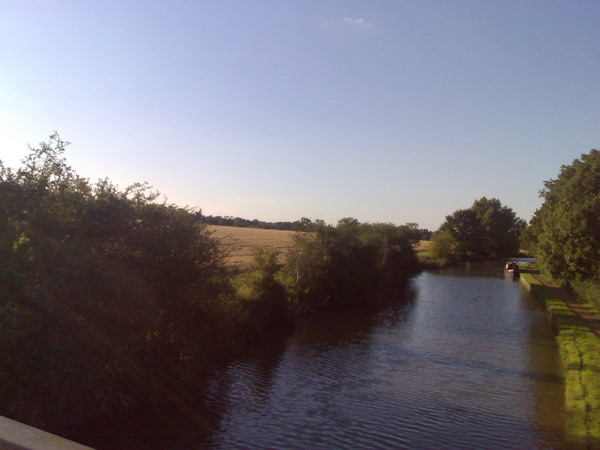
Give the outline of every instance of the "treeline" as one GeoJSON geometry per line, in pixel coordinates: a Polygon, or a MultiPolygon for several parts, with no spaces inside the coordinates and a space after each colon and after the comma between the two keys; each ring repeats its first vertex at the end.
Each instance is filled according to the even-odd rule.
{"type": "Polygon", "coordinates": [[[107,179],[94,183],[77,175],[63,157],[66,144],[56,135],[32,151],[18,170],[0,166],[0,351],[2,355],[0,414],[66,435],[80,423],[98,422],[167,401],[183,415],[193,417],[192,394],[206,370],[207,362],[222,359],[259,340],[290,331],[295,313],[355,307],[377,300],[377,292],[402,281],[416,272],[418,266],[412,249],[413,235],[408,228],[385,224],[361,224],[353,219],[342,219],[335,227],[319,222],[311,225],[312,233],[298,233],[295,247],[281,267],[274,249],[259,249],[254,268],[241,274],[232,272],[224,265],[224,252],[207,228],[206,220],[198,212],[157,201],[157,194],[141,183],[121,190],[107,179]]]}
{"type": "MultiPolygon", "coordinates": [[[[309,218],[303,217],[299,220],[291,222],[292,221],[269,222],[256,219],[251,220],[238,217],[224,216],[203,215],[202,217],[204,222],[210,225],[229,226],[235,227],[250,228],[281,230],[305,232],[306,231],[313,231],[324,225],[326,225],[324,221],[319,219],[313,220],[309,218]]],[[[432,234],[431,230],[420,228],[417,223],[408,223],[400,227],[405,228],[410,234],[412,240],[429,240],[432,234]]]]}
{"type": "Polygon", "coordinates": [[[225,216],[217,216],[209,215],[207,216],[203,216],[203,220],[208,224],[213,225],[238,227],[247,228],[270,229],[275,230],[300,231],[306,231],[306,228],[313,222],[309,219],[303,218],[300,220],[292,222],[288,221],[273,222],[261,221],[256,219],[250,220],[239,217],[225,216]]]}

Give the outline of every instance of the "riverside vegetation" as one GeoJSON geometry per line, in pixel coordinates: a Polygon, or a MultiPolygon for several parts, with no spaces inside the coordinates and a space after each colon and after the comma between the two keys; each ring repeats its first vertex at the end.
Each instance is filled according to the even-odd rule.
{"type": "Polygon", "coordinates": [[[474,202],[470,208],[458,210],[447,216],[444,222],[437,231],[431,237],[431,244],[426,252],[419,255],[425,267],[434,268],[454,264],[461,261],[483,259],[498,259],[516,255],[519,251],[521,233],[526,227],[526,222],[518,217],[512,209],[503,205],[499,199],[482,197],[474,202]]]}
{"type": "MultiPolygon", "coordinates": [[[[562,165],[558,178],[544,182],[544,188],[539,194],[545,201],[535,213],[528,227],[523,233],[522,246],[535,256],[542,273],[556,285],[562,286],[600,318],[600,221],[600,152],[592,149],[588,154],[584,154],[569,165],[562,165]]],[[[600,341],[567,305],[530,275],[525,273],[524,277],[535,293],[545,301],[554,318],[558,334],[558,342],[566,371],[565,394],[566,406],[570,415],[570,431],[580,445],[592,448],[600,446],[600,341]]]]}
{"type": "MultiPolygon", "coordinates": [[[[362,307],[381,298],[423,267],[438,266],[463,260],[512,256],[519,248],[519,237],[526,224],[498,200],[482,197],[468,209],[453,212],[433,235],[428,249],[418,253],[424,262],[418,262],[413,245],[426,233],[415,225],[365,224],[351,218],[341,219],[336,226],[304,219],[286,225],[300,231],[293,235],[293,246],[283,254],[271,246],[257,249],[252,266],[232,269],[227,263],[227,253],[200,212],[158,201],[159,195],[143,183],[120,189],[107,179],[93,183],[77,175],[63,157],[66,144],[56,134],[31,152],[17,170],[0,166],[0,349],[2,356],[0,414],[67,436],[86,424],[115,420],[147,410],[176,409],[179,417],[195,421],[194,398],[203,395],[197,388],[215,362],[225,363],[259,341],[282,339],[293,326],[297,314],[362,307]]],[[[525,232],[524,247],[537,257],[543,270],[562,277],[572,290],[597,298],[600,194],[600,163],[596,150],[562,171],[560,178],[546,183],[545,202],[525,232]],[[563,209],[565,202],[576,207],[563,209]]]]}
{"type": "Polygon", "coordinates": [[[588,154],[584,154],[569,165],[563,165],[557,179],[544,182],[544,188],[539,194],[544,200],[542,205],[535,213],[528,228],[523,232],[522,246],[536,257],[542,272],[555,279],[559,279],[579,296],[593,303],[596,310],[600,309],[600,150],[591,150],[588,154]]]}
{"type": "Polygon", "coordinates": [[[66,145],[56,133],[28,155],[19,169],[0,167],[0,351],[2,355],[0,414],[70,437],[85,424],[106,422],[149,409],[174,408],[193,422],[193,399],[208,364],[231,357],[253,343],[287,333],[297,313],[359,307],[377,298],[377,292],[413,275],[419,268],[412,246],[412,228],[383,224],[362,224],[353,219],[342,219],[336,227],[319,222],[311,225],[310,233],[297,233],[293,248],[280,265],[276,249],[267,248],[258,250],[253,268],[238,273],[225,265],[226,251],[212,235],[200,212],[157,201],[159,196],[143,183],[120,189],[107,179],[92,183],[76,174],[63,157],[66,145]]]}

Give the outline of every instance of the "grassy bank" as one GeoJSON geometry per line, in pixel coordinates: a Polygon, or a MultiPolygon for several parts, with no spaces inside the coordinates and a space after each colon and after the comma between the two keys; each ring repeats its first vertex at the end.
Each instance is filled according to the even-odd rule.
{"type": "Polygon", "coordinates": [[[585,282],[571,281],[569,284],[570,289],[579,297],[577,298],[583,299],[596,314],[600,317],[600,284],[594,283],[589,281],[585,282]]]}
{"type": "Polygon", "coordinates": [[[557,332],[557,340],[565,371],[565,406],[569,417],[567,433],[567,440],[574,445],[590,448],[596,448],[600,446],[600,341],[571,309],[554,292],[528,273],[522,273],[521,279],[534,295],[545,303],[547,309],[550,313],[557,332]]]}

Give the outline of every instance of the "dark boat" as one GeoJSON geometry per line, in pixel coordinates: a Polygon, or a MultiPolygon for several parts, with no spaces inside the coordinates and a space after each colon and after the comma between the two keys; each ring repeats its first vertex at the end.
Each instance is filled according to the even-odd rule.
{"type": "Polygon", "coordinates": [[[509,261],[506,263],[505,270],[510,273],[517,274],[520,272],[519,266],[516,262],[512,261],[509,261]]]}

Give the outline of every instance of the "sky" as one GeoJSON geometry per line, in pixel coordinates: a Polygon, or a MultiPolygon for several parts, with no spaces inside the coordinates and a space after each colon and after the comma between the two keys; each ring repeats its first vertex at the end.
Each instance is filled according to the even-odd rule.
{"type": "Polygon", "coordinates": [[[32,147],[46,141],[55,130],[70,144],[64,156],[77,173],[93,181],[107,177],[123,188],[136,182],[149,182],[168,203],[202,210],[205,215],[235,216],[268,221],[293,221],[305,217],[333,223],[346,216],[365,222],[418,223],[420,227],[436,230],[448,215],[482,197],[497,198],[527,222],[542,202],[538,191],[567,164],[600,145],[600,2],[594,0],[454,1],[230,0],[0,0],[0,158],[7,167],[17,167],[32,147]]]}

